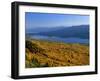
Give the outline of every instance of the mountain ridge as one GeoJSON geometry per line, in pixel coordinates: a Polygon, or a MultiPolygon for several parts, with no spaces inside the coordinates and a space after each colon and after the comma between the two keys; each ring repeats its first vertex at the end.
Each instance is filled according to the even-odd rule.
{"type": "Polygon", "coordinates": [[[65,29],[65,27],[61,29],[53,31],[44,32],[40,32],[36,34],[38,35],[50,36],[61,37],[65,38],[68,37],[76,37],[80,38],[89,39],[89,25],[78,25],[80,26],[76,26],[66,27],[65,29]]]}

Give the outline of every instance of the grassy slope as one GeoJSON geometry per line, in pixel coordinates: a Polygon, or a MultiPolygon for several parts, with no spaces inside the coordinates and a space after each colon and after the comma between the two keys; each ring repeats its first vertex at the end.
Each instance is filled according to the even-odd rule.
{"type": "Polygon", "coordinates": [[[26,68],[41,67],[51,67],[66,66],[76,66],[85,65],[89,65],[89,46],[84,45],[80,44],[70,44],[58,42],[53,42],[38,40],[31,40],[27,42],[31,43],[27,45],[26,48],[26,58],[25,62],[26,62],[25,64],[26,68]]]}

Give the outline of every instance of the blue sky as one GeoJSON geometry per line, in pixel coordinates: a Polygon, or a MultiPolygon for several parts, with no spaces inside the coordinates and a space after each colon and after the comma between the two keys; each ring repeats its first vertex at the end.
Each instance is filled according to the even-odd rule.
{"type": "Polygon", "coordinates": [[[29,29],[39,27],[50,27],[65,26],[65,27],[79,25],[84,25],[89,24],[89,16],[87,15],[82,15],[68,14],[59,14],[51,13],[53,14],[49,13],[38,13],[30,12],[26,12],[25,15],[25,23],[26,29],[29,29]]]}

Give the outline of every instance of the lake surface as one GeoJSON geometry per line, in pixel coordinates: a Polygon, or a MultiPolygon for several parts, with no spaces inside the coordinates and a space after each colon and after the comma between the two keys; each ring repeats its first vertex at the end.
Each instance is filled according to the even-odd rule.
{"type": "Polygon", "coordinates": [[[88,44],[89,43],[89,39],[85,39],[77,38],[72,37],[68,38],[55,37],[51,36],[53,37],[48,36],[38,35],[30,35],[31,38],[43,40],[55,41],[59,42],[72,43],[81,43],[88,44]]]}

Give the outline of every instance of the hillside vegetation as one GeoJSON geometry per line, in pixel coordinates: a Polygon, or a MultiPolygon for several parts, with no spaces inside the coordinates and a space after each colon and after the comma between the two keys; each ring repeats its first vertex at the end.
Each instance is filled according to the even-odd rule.
{"type": "Polygon", "coordinates": [[[31,40],[26,40],[26,51],[25,58],[26,56],[25,61],[25,67],[27,68],[42,67],[52,67],[67,66],[74,66],[89,65],[89,47],[88,45],[78,44],[73,44],[58,42],[53,42],[41,40],[37,40],[33,39],[31,40]]]}

